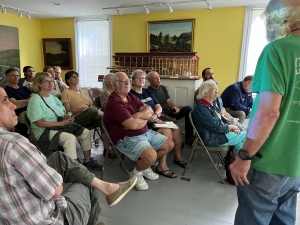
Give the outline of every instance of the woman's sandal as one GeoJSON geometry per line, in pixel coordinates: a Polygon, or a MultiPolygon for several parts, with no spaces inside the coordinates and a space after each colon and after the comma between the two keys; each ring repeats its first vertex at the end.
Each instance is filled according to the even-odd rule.
{"type": "MultiPolygon", "coordinates": [[[[182,161],[178,161],[174,159],[173,158],[173,162],[176,164],[177,164],[183,168],[186,168],[187,164],[188,163],[183,160],[182,161]]],[[[188,169],[188,168],[187,167],[187,169],[188,169]]]]}
{"type": "Polygon", "coordinates": [[[160,171],[156,169],[156,173],[164,176],[170,178],[176,178],[177,177],[177,173],[176,175],[174,172],[169,169],[169,170],[160,171]],[[166,174],[164,173],[167,172],[166,174]],[[175,174],[176,176],[174,176],[175,174]]]}

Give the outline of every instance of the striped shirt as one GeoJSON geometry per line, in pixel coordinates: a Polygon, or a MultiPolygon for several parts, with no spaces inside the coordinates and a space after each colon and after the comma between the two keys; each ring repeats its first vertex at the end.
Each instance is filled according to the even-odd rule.
{"type": "Polygon", "coordinates": [[[55,189],[62,183],[62,177],[53,169],[47,165],[45,157],[24,137],[19,134],[10,132],[0,127],[0,213],[0,224],[16,224],[20,225],[25,224],[63,224],[64,220],[64,214],[67,204],[63,196],[61,196],[54,201],[51,199],[55,193],[55,189]]]}

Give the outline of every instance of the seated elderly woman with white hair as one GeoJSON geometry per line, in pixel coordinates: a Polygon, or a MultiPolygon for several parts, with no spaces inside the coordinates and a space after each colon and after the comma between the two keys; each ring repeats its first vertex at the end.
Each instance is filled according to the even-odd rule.
{"type": "Polygon", "coordinates": [[[204,143],[208,146],[234,146],[234,148],[237,152],[241,149],[246,137],[246,132],[242,131],[236,126],[231,124],[223,117],[218,109],[214,106],[213,102],[218,96],[218,88],[214,80],[207,80],[201,84],[199,88],[199,92],[197,96],[197,103],[192,113],[192,117],[196,128],[204,143]]]}

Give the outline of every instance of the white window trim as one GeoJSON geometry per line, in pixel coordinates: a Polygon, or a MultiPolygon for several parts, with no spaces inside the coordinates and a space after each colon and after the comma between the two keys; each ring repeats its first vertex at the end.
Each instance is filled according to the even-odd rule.
{"type": "MultiPolygon", "coordinates": [[[[75,47],[76,65],[76,71],[79,71],[79,65],[78,48],[79,48],[77,40],[78,39],[77,26],[77,22],[82,21],[100,21],[105,20],[109,21],[109,27],[111,40],[110,41],[110,55],[112,56],[113,54],[113,41],[112,22],[112,16],[110,15],[103,15],[99,16],[82,17],[78,17],[74,18],[75,43],[75,47]]],[[[110,59],[110,66],[112,63],[112,58],[111,56],[110,59]]]]}
{"type": "Polygon", "coordinates": [[[251,21],[252,13],[253,11],[258,9],[262,10],[266,8],[266,6],[264,5],[256,5],[254,6],[247,6],[246,9],[244,20],[244,26],[243,37],[241,53],[240,60],[239,79],[237,80],[243,80],[246,75],[246,67],[248,51],[248,47],[249,43],[251,26],[251,21]]]}

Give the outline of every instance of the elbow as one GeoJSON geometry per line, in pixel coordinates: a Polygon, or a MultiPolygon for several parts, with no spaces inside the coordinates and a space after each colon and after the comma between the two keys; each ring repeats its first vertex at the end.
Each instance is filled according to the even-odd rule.
{"type": "Polygon", "coordinates": [[[62,184],[60,184],[55,190],[55,192],[51,199],[51,200],[55,200],[56,199],[62,194],[63,188],[62,184]]]}

